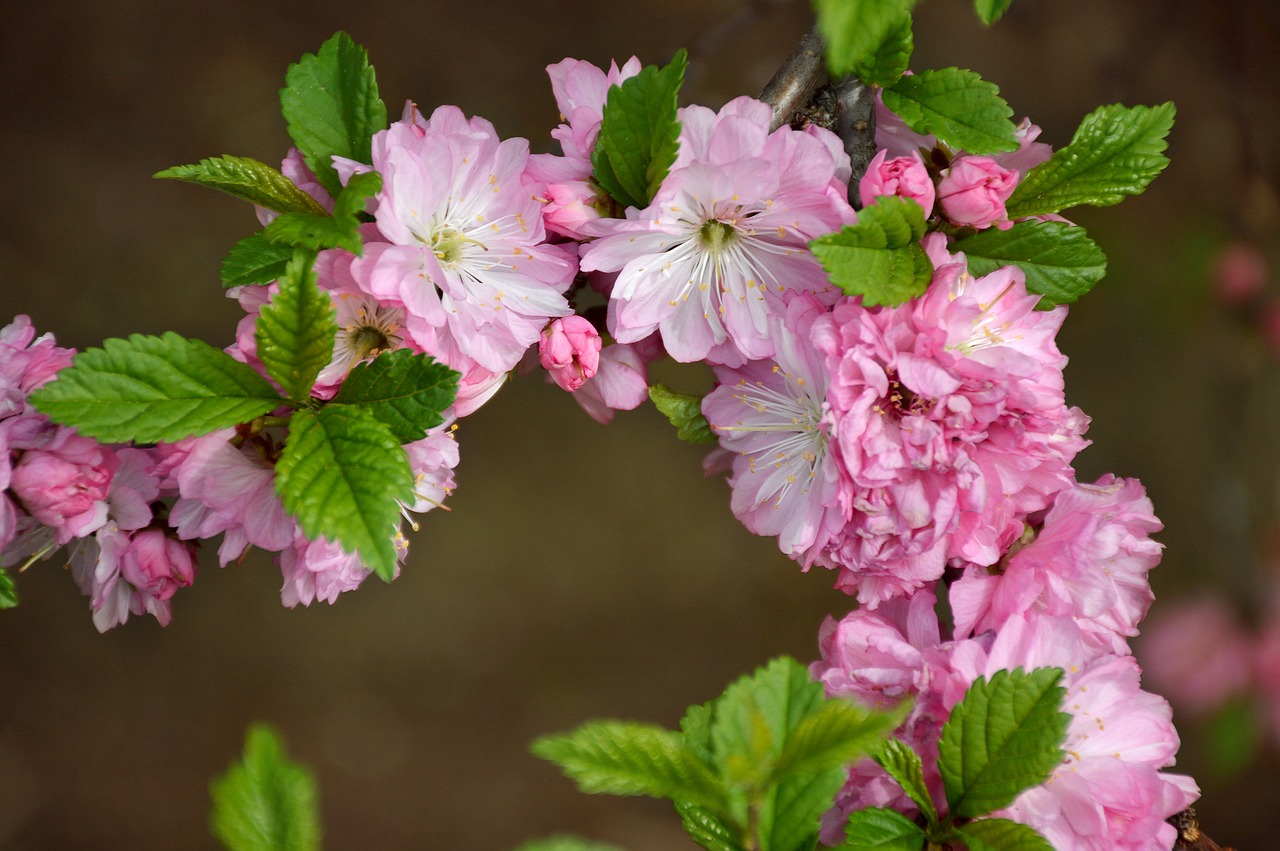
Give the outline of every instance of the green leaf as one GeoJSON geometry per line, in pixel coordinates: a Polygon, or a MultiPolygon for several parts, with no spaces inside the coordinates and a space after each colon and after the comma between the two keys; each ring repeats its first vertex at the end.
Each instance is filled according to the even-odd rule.
{"type": "Polygon", "coordinates": [[[371,163],[371,137],[387,126],[387,112],[378,92],[374,69],[368,62],[366,51],[342,31],[325,41],[315,55],[307,54],[297,63],[290,66],[286,74],[286,86],[280,92],[282,110],[289,134],[321,184],[335,197],[340,193],[340,180],[330,161],[333,156],[341,156],[366,164],[371,163]]]}
{"type": "Polygon", "coordinates": [[[290,212],[324,214],[324,207],[275,168],[254,159],[225,155],[202,160],[197,164],[175,166],[157,173],[153,177],[161,179],[176,179],[216,189],[276,212],[285,213],[290,212]]]}
{"type": "Polygon", "coordinates": [[[862,851],[920,851],[924,846],[926,837],[924,831],[915,822],[898,812],[880,808],[870,808],[853,812],[849,818],[845,844],[841,848],[862,851]]]}
{"type": "Polygon", "coordinates": [[[711,730],[712,752],[723,777],[731,784],[746,789],[763,790],[772,777],[788,737],[804,719],[819,709],[824,700],[822,686],[811,679],[805,667],[791,658],[781,657],[730,685],[716,702],[711,730]]]}
{"type": "Polygon", "coordinates": [[[693,841],[708,851],[745,851],[738,837],[738,832],[726,824],[722,819],[703,808],[693,804],[676,801],[675,806],[676,812],[680,815],[684,829],[693,841]]]}
{"type": "Polygon", "coordinates": [[[317,811],[316,783],[306,768],[287,759],[282,741],[271,728],[259,724],[249,728],[242,760],[232,765],[226,773],[211,784],[213,807],[210,822],[212,833],[231,851],[312,851],[319,848],[321,832],[317,811]]]}
{"type": "Polygon", "coordinates": [[[912,801],[919,807],[931,826],[937,826],[939,820],[936,808],[923,777],[921,758],[913,749],[898,739],[888,739],[875,755],[876,762],[897,781],[912,801]]]}
{"type": "Polygon", "coordinates": [[[514,850],[517,851],[624,851],[620,847],[611,844],[598,842],[568,835],[560,835],[523,843],[514,850]]]}
{"type": "Polygon", "coordinates": [[[886,52],[886,44],[890,44],[901,37],[902,20],[915,5],[915,0],[814,0],[813,6],[817,17],[817,26],[826,46],[827,67],[832,77],[841,77],[876,63],[876,58],[886,52]]]}
{"type": "Polygon", "coordinates": [[[422,439],[425,432],[443,422],[442,412],[454,402],[460,375],[446,365],[434,361],[430,356],[414,353],[406,348],[378,354],[371,362],[358,364],[348,375],[332,403],[361,406],[367,409],[392,432],[402,444],[422,439]]]}
{"type": "Polygon", "coordinates": [[[567,735],[543,737],[535,741],[531,749],[535,755],[555,763],[576,783],[581,791],[592,794],[641,795],[697,804],[717,814],[724,811],[724,799],[721,784],[706,765],[685,746],[680,735],[654,726],[612,721],[596,721],[584,725],[567,735]]]}
{"type": "Polygon", "coordinates": [[[831,809],[835,797],[847,781],[847,771],[843,768],[836,768],[819,773],[788,779],[771,788],[759,813],[757,833],[761,841],[761,848],[770,851],[808,851],[816,846],[822,815],[831,809]]]}
{"type": "Polygon", "coordinates": [[[865,84],[886,87],[894,85],[908,69],[914,46],[911,15],[905,12],[874,53],[856,67],[854,73],[865,84]]]}
{"type": "Polygon", "coordinates": [[[649,386],[649,395],[655,406],[678,430],[679,439],[692,444],[716,443],[716,437],[701,410],[702,397],[673,391],[661,384],[649,386]]]}
{"type": "Polygon", "coordinates": [[[56,422],[75,427],[81,434],[105,442],[171,442],[251,420],[284,404],[276,390],[251,367],[201,341],[186,339],[170,331],[159,337],[139,335],[104,341],[102,348],[90,348],[75,356],[72,366],[59,372],[55,380],[32,393],[31,404],[56,422]]]}
{"type": "Polygon", "coordinates": [[[819,773],[834,768],[844,767],[882,743],[885,737],[901,723],[909,708],[907,704],[892,712],[880,712],[853,701],[830,698],[802,720],[789,735],[775,769],[774,778],[778,780],[790,777],[819,773]]]}
{"type": "Polygon", "coordinates": [[[962,818],[977,818],[1010,804],[1023,790],[1044,782],[1064,759],[1062,747],[1070,717],[1060,709],[1065,691],[1059,684],[1064,673],[1059,668],[1040,668],[1026,674],[1022,669],[997,671],[989,681],[980,678],[973,683],[962,701],[953,708],[939,742],[939,765],[952,814],[962,818]]]}
{"type": "Polygon", "coordinates": [[[679,92],[687,64],[687,53],[681,48],[665,68],[646,66],[638,75],[610,88],[603,110],[603,118],[592,160],[595,180],[607,193],[624,206],[647,207],[677,156],[680,124],[676,119],[679,92]]]}
{"type": "Polygon", "coordinates": [[[220,275],[224,288],[252,285],[262,285],[274,282],[282,275],[293,254],[293,247],[272,242],[260,232],[242,239],[236,243],[221,264],[220,275]]]}
{"type": "Polygon", "coordinates": [[[999,20],[1010,7],[1012,0],[974,0],[975,11],[984,24],[989,26],[999,20]]]}
{"type": "Polygon", "coordinates": [[[348,553],[355,553],[381,578],[390,582],[395,573],[397,550],[392,538],[399,526],[400,504],[413,501],[412,477],[405,452],[390,431],[368,411],[357,407],[329,405],[315,411],[299,411],[292,417],[284,450],[276,467],[276,489],[286,510],[297,519],[307,538],[325,537],[340,544],[348,553]]]}
{"type": "Polygon", "coordinates": [[[6,570],[0,569],[0,609],[7,609],[16,607],[19,603],[15,585],[11,577],[6,570]]]}
{"type": "Polygon", "coordinates": [[[961,836],[969,851],[1053,851],[1053,846],[1033,828],[1027,825],[1007,819],[993,818],[973,821],[955,828],[955,832],[961,836]]]}
{"type": "Polygon", "coordinates": [[[336,311],[328,294],[319,289],[312,266],[315,258],[314,253],[299,249],[294,254],[279,282],[279,291],[270,302],[262,306],[256,321],[255,336],[258,356],[271,377],[277,381],[291,399],[301,402],[309,398],[318,373],[332,360],[337,330],[336,311]]]}
{"type": "Polygon", "coordinates": [[[1142,192],[1167,165],[1167,137],[1173,126],[1175,107],[1171,102],[1156,107],[1111,105],[1098,108],[1083,120],[1069,145],[1054,152],[1050,159],[1035,168],[1023,178],[1006,205],[1009,217],[1015,218],[1054,213],[1078,205],[1110,206],[1142,192]]]}
{"type": "Polygon", "coordinates": [[[809,246],[822,264],[832,282],[849,295],[861,295],[864,306],[896,305],[923,293],[932,277],[932,266],[919,243],[925,228],[923,209],[915,201],[898,197],[882,197],[860,211],[857,223],[812,241],[809,246]]]}
{"type": "Polygon", "coordinates": [[[364,211],[368,199],[377,194],[381,187],[381,176],[375,172],[365,172],[352,176],[336,198],[332,216],[297,213],[283,214],[267,225],[261,233],[273,242],[316,250],[331,248],[342,248],[358,256],[362,253],[363,243],[359,229],[362,222],[358,215],[364,211]]]}
{"type": "Polygon", "coordinates": [[[1017,150],[1016,126],[1011,120],[1012,110],[1000,96],[998,87],[984,80],[975,72],[952,67],[939,70],[927,70],[911,76],[904,76],[883,93],[885,106],[900,117],[916,132],[933,135],[954,149],[962,149],[973,154],[990,154],[1017,150]]]}
{"type": "Polygon", "coordinates": [[[1022,221],[1005,230],[990,228],[955,242],[949,250],[964,252],[968,260],[968,268],[975,275],[984,276],[1003,266],[1016,265],[1025,272],[1027,292],[1043,295],[1039,307],[1046,309],[1058,304],[1075,302],[1104,277],[1106,270],[1106,255],[1088,236],[1084,228],[1057,221],[1022,221]]]}

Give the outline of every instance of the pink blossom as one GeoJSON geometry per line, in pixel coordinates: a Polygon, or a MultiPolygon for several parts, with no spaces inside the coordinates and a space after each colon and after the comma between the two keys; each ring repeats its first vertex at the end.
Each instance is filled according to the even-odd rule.
{"type": "Polygon", "coordinates": [[[577,390],[597,373],[599,365],[602,342],[599,334],[591,323],[581,316],[575,314],[551,322],[544,331],[539,341],[539,359],[541,364],[562,389],[572,392],[577,390]]]}
{"type": "Polygon", "coordinates": [[[734,453],[731,506],[735,515],[755,534],[778,536],[781,550],[808,567],[819,555],[823,546],[843,528],[845,518],[839,503],[839,471],[835,457],[828,451],[830,425],[826,400],[828,380],[821,354],[809,343],[810,330],[825,308],[813,295],[796,292],[789,301],[784,321],[778,324],[775,331],[777,353],[772,361],[753,361],[738,369],[716,368],[718,385],[703,401],[703,411],[723,448],[734,453]]]}
{"type": "Polygon", "coordinates": [[[863,206],[874,204],[878,196],[897,196],[916,201],[922,207],[926,218],[932,213],[936,192],[934,184],[918,152],[913,150],[909,155],[886,160],[887,151],[881,149],[872,160],[859,184],[859,192],[863,206]]]}
{"type": "Polygon", "coordinates": [[[563,295],[576,271],[571,250],[546,244],[540,204],[527,189],[523,175],[528,158],[527,142],[520,139],[499,140],[491,124],[479,118],[468,119],[455,107],[440,107],[424,122],[410,104],[405,118],[373,138],[373,166],[384,177],[374,213],[379,231],[388,242],[369,244],[351,269],[363,288],[380,302],[404,309],[406,335],[417,346],[465,374],[473,362],[493,374],[509,371],[539,337],[548,320],[571,313],[563,295]]]}
{"type": "Polygon", "coordinates": [[[848,298],[815,322],[811,338],[826,358],[834,439],[831,445],[841,472],[841,501],[848,523],[827,546],[817,562],[843,570],[836,581],[869,606],[938,578],[949,558],[986,566],[994,563],[1022,531],[1022,518],[1047,506],[1053,494],[1073,481],[1069,463],[1086,442],[1081,438],[1088,419],[1063,403],[1062,367],[1066,364],[1053,339],[1066,310],[1034,311],[1038,297],[1026,294],[1021,271],[1011,266],[976,280],[967,273],[962,260],[938,266],[928,292],[918,300],[896,307],[865,308],[848,298]]]}
{"type": "Polygon", "coordinates": [[[309,540],[297,533],[291,545],[283,549],[278,560],[283,576],[281,595],[283,605],[292,608],[299,604],[308,605],[317,600],[333,604],[341,593],[355,589],[372,573],[357,555],[347,553],[341,546],[323,538],[309,540]]]}
{"type": "Polygon", "coordinates": [[[1003,167],[991,157],[970,155],[957,157],[943,174],[938,186],[938,199],[943,213],[953,224],[983,229],[1007,220],[1005,204],[1016,188],[1020,173],[1003,167]]]}
{"type": "Polygon", "coordinates": [[[971,568],[949,588],[958,637],[989,630],[996,631],[1013,614],[1031,610],[1075,619],[1086,644],[1096,652],[1129,654],[1128,638],[1138,634],[1137,626],[1154,599],[1146,575],[1159,562],[1162,546],[1149,537],[1162,528],[1140,483],[1106,475],[1093,485],[1078,484],[1059,492],[1040,525],[1029,529],[995,568],[971,568]]]}
{"type": "Polygon", "coordinates": [[[1203,715],[1217,709],[1231,699],[1244,693],[1252,685],[1255,650],[1253,638],[1242,629],[1239,616],[1220,595],[1204,594],[1195,598],[1171,602],[1165,600],[1143,631],[1139,651],[1148,680],[1178,707],[1196,715],[1203,715]]]}
{"type": "Polygon", "coordinates": [[[0,329],[0,419],[22,412],[27,406],[27,395],[50,380],[61,369],[70,365],[75,350],[58,347],[52,335],[44,334],[37,338],[29,317],[18,314],[10,324],[0,329]]]}
{"type": "Polygon", "coordinates": [[[282,550],[294,540],[296,523],[284,510],[274,490],[274,468],[246,446],[237,448],[230,441],[234,431],[228,429],[184,440],[189,449],[174,471],[181,496],[170,511],[170,522],[182,540],[212,537],[223,532],[224,538],[218,550],[220,562],[224,566],[239,557],[250,544],[272,553],[282,550]]]}
{"type": "Polygon", "coordinates": [[[56,426],[46,431],[37,447],[25,450],[11,472],[10,485],[12,492],[29,514],[41,523],[54,529],[59,544],[90,534],[106,523],[108,511],[107,496],[119,461],[111,450],[62,426],[56,426]]]}
{"type": "Polygon", "coordinates": [[[167,535],[163,530],[154,528],[142,530],[133,535],[129,545],[120,556],[120,574],[137,591],[159,601],[168,601],[178,588],[191,586],[195,575],[195,548],[193,544],[181,541],[167,535]]]}
{"type": "Polygon", "coordinates": [[[606,425],[618,410],[632,410],[648,400],[648,364],[661,355],[662,348],[659,336],[655,334],[633,344],[612,344],[602,347],[597,373],[573,394],[573,398],[596,421],[606,425]]]}
{"type": "Polygon", "coordinates": [[[1016,128],[1016,136],[1019,146],[1016,151],[997,154],[992,157],[998,165],[1006,169],[1017,171],[1020,175],[1026,175],[1033,169],[1051,158],[1053,151],[1050,145],[1037,141],[1042,131],[1040,127],[1032,123],[1028,118],[1024,118],[1016,128]]]}
{"type": "Polygon", "coordinates": [[[547,67],[554,95],[564,122],[550,134],[560,143],[563,155],[537,154],[530,156],[526,175],[539,189],[537,193],[547,199],[542,215],[548,229],[573,239],[585,239],[585,226],[605,214],[615,215],[615,203],[592,179],[593,168],[591,158],[602,121],[603,108],[610,88],[639,73],[642,66],[637,58],[633,57],[620,68],[613,62],[607,72],[581,60],[567,59],[547,67]]]}
{"type": "Polygon", "coordinates": [[[814,291],[828,303],[837,296],[806,243],[853,220],[840,179],[848,180],[848,160],[834,134],[814,128],[802,133],[786,127],[769,133],[769,107],[750,98],[737,98],[717,113],[695,105],[681,109],[680,153],[649,208],[629,211],[627,220],[602,220],[596,224],[602,237],[583,247],[583,271],[618,271],[609,308],[609,331],[619,343],[633,343],[659,330],[667,351],[679,362],[706,360],[731,367],[772,356],[775,350],[769,323],[784,312],[783,295],[788,290],[814,291]]]}
{"type": "MultiPolygon", "coordinates": [[[[109,522],[91,537],[74,542],[71,548],[70,566],[72,575],[84,594],[89,596],[94,625],[100,633],[126,622],[130,615],[152,614],[162,626],[167,626],[171,618],[170,598],[177,587],[190,585],[194,574],[194,554],[190,546],[168,539],[174,548],[170,551],[168,543],[159,545],[161,552],[156,551],[154,542],[143,543],[140,550],[134,550],[132,533],[119,529],[114,522],[109,522]],[[135,587],[124,574],[126,564],[137,580],[146,580],[141,587],[135,587]],[[167,569],[168,580],[161,578],[167,569]]],[[[139,535],[157,534],[164,537],[160,530],[149,530],[139,535]]]]}

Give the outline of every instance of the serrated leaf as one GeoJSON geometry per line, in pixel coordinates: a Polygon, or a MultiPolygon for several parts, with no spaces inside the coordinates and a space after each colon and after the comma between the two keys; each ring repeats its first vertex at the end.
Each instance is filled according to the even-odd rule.
{"type": "Polygon", "coordinates": [[[1062,747],[1070,717],[1060,709],[1065,691],[1059,684],[1064,673],[1059,668],[1040,668],[1028,673],[1021,669],[997,671],[989,680],[975,680],[962,701],[953,708],[939,743],[939,766],[951,812],[960,818],[978,818],[1010,804],[1022,791],[1045,781],[1064,758],[1062,747]]]}
{"type": "Polygon", "coordinates": [[[683,827],[692,840],[708,851],[744,851],[744,847],[739,840],[737,832],[721,819],[704,808],[688,803],[676,802],[675,808],[682,820],[683,827]]]}
{"type": "Polygon", "coordinates": [[[1084,228],[1057,221],[1022,221],[1005,230],[991,228],[957,241],[950,246],[950,251],[966,253],[969,271],[980,276],[989,274],[1002,266],[1015,265],[1024,270],[1028,292],[1042,295],[1040,308],[1075,302],[1106,275],[1106,255],[1088,236],[1084,228]]]}
{"type": "Polygon", "coordinates": [[[921,758],[913,749],[898,739],[890,739],[884,743],[874,756],[876,762],[900,785],[911,800],[919,807],[931,826],[936,826],[939,820],[936,808],[923,777],[921,758]]]}
{"type": "Polygon", "coordinates": [[[1054,213],[1078,205],[1107,206],[1117,204],[1129,196],[1140,194],[1168,164],[1165,152],[1175,116],[1174,104],[1166,103],[1156,107],[1111,105],[1098,108],[1083,120],[1069,145],[1054,152],[1050,159],[1036,167],[1022,179],[1006,206],[1010,219],[1054,213]]]}
{"type": "Polygon", "coordinates": [[[885,87],[894,85],[908,69],[914,46],[911,14],[904,13],[874,53],[856,67],[854,73],[864,84],[885,87]]]}
{"type": "Polygon", "coordinates": [[[11,577],[6,570],[0,569],[0,609],[7,609],[16,607],[19,602],[16,591],[16,587],[11,577]]]}
{"type": "Polygon", "coordinates": [[[1016,135],[1017,128],[1011,120],[1012,110],[1000,96],[997,85],[984,80],[975,72],[952,67],[938,70],[927,70],[911,76],[904,76],[883,92],[884,105],[900,117],[916,132],[933,135],[954,149],[962,149],[973,154],[991,154],[1017,150],[1019,145],[1016,135]]]}
{"type": "Polygon", "coordinates": [[[881,808],[870,808],[853,812],[848,820],[846,840],[840,848],[861,851],[920,851],[924,846],[926,837],[924,832],[915,822],[898,812],[881,808]]]}
{"type": "Polygon", "coordinates": [[[1010,7],[1012,0],[974,0],[975,11],[984,24],[989,26],[999,20],[1010,7]]]}
{"type": "Polygon", "coordinates": [[[412,477],[405,452],[390,431],[368,411],[357,407],[328,405],[315,412],[299,410],[291,419],[284,450],[276,467],[275,487],[285,509],[298,520],[304,534],[311,540],[322,536],[340,544],[346,552],[358,554],[365,564],[387,582],[394,577],[398,553],[392,539],[400,520],[400,504],[413,501],[412,477]]]}
{"type": "Polygon", "coordinates": [[[361,221],[358,214],[363,212],[368,200],[378,193],[381,187],[381,176],[375,172],[363,172],[352,176],[336,198],[332,216],[292,213],[281,215],[267,225],[261,233],[272,242],[315,250],[339,247],[356,255],[362,254],[363,242],[360,232],[361,221]]]}
{"type": "Polygon", "coordinates": [[[212,833],[231,851],[312,851],[319,848],[321,832],[317,811],[316,783],[306,768],[287,759],[283,745],[277,733],[265,725],[255,725],[248,731],[242,760],[233,764],[226,774],[211,783],[213,806],[210,822],[212,833]]]}
{"type": "Polygon", "coordinates": [[[881,712],[852,701],[829,698],[800,722],[788,737],[773,774],[776,780],[808,774],[816,774],[830,769],[843,767],[880,745],[885,736],[900,725],[910,705],[905,705],[891,712],[881,712]]]}
{"type": "Polygon", "coordinates": [[[224,288],[242,286],[271,284],[281,276],[293,254],[293,247],[270,241],[260,232],[242,239],[235,244],[221,264],[220,275],[224,288]]]}
{"type": "Polygon", "coordinates": [[[277,381],[291,399],[300,402],[308,399],[318,374],[332,359],[337,331],[336,311],[328,294],[319,289],[312,266],[316,255],[299,248],[294,254],[279,282],[279,289],[270,302],[262,306],[255,324],[255,338],[258,356],[271,377],[277,381]]]}
{"type": "Polygon", "coordinates": [[[598,842],[574,836],[562,835],[526,842],[517,847],[514,851],[623,851],[621,847],[610,844],[598,842]]]}
{"type": "Polygon", "coordinates": [[[781,782],[771,788],[759,813],[757,831],[761,841],[760,847],[769,851],[807,851],[815,847],[821,825],[821,816],[832,808],[836,796],[847,781],[847,771],[841,767],[822,772],[793,778],[781,782]]]}
{"type": "Polygon", "coordinates": [[[105,442],[171,442],[251,420],[284,404],[276,390],[251,367],[198,340],[188,340],[170,331],[159,337],[132,334],[127,340],[114,338],[104,341],[102,348],[90,348],[76,355],[71,366],[59,372],[55,380],[30,395],[31,404],[56,422],[76,428],[81,434],[105,442]]]}
{"type": "Polygon", "coordinates": [[[175,179],[217,189],[238,198],[279,213],[298,212],[324,215],[325,210],[319,203],[278,170],[262,162],[249,158],[225,155],[202,160],[197,164],[175,166],[157,173],[152,177],[160,179],[175,179]]]}
{"type": "Polygon", "coordinates": [[[673,391],[661,384],[649,386],[649,395],[655,406],[678,430],[679,439],[696,445],[716,442],[716,437],[701,410],[702,397],[673,391]]]}
{"type": "Polygon", "coordinates": [[[918,242],[924,233],[924,211],[915,201],[898,197],[882,197],[858,213],[858,223],[811,241],[810,248],[822,264],[832,282],[849,295],[861,295],[864,306],[896,305],[923,293],[932,277],[932,266],[918,242]]]}
{"type": "Polygon", "coordinates": [[[325,42],[315,54],[306,54],[286,72],[286,85],[280,92],[281,105],[289,134],[320,183],[335,197],[342,187],[332,163],[332,156],[340,156],[367,164],[371,162],[371,137],[387,126],[387,111],[378,93],[375,71],[368,62],[367,53],[344,32],[339,32],[325,42]]]}
{"type": "Polygon", "coordinates": [[[697,804],[717,814],[724,811],[724,799],[721,784],[705,764],[685,746],[679,734],[649,725],[597,720],[584,725],[567,735],[542,737],[530,748],[535,755],[553,762],[585,792],[592,794],[641,795],[697,804]]]}
{"type": "Polygon", "coordinates": [[[1007,819],[992,818],[973,821],[956,827],[955,831],[964,841],[969,851],[1053,851],[1053,847],[1043,836],[1030,826],[1007,819]]]}
{"type": "Polygon", "coordinates": [[[460,375],[446,365],[435,361],[430,356],[414,353],[406,348],[380,354],[370,362],[358,364],[348,375],[333,403],[359,406],[365,408],[386,425],[402,444],[423,438],[425,431],[443,423],[443,413],[454,401],[460,375]]]}
{"type": "Polygon", "coordinates": [[[595,180],[606,192],[623,206],[647,207],[667,174],[677,155],[680,125],[676,118],[679,92],[687,64],[687,52],[681,48],[666,67],[646,66],[636,75],[609,89],[603,112],[601,127],[592,158],[595,180]]]}
{"type": "Polygon", "coordinates": [[[827,67],[831,76],[837,78],[853,73],[873,63],[876,56],[885,50],[884,45],[900,35],[902,20],[915,5],[915,0],[813,0],[818,29],[826,46],[827,67]]]}
{"type": "Polygon", "coordinates": [[[818,710],[824,700],[822,687],[810,678],[806,668],[793,659],[782,657],[731,684],[715,704],[711,730],[712,752],[721,774],[731,785],[746,789],[763,790],[771,777],[789,736],[806,717],[818,710]]]}

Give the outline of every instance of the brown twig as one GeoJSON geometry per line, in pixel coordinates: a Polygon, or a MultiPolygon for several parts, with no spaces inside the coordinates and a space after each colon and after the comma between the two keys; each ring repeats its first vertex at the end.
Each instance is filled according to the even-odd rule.
{"type": "Polygon", "coordinates": [[[814,94],[827,79],[822,41],[815,28],[811,28],[801,39],[786,60],[760,94],[759,99],[771,105],[772,109],[771,131],[789,123],[794,114],[808,105],[814,94]]]}

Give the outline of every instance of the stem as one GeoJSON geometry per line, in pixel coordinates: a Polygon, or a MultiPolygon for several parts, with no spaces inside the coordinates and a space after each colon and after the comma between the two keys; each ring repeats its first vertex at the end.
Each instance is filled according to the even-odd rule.
{"type": "MultiPolygon", "coordinates": [[[[772,106],[771,131],[791,122],[796,113],[810,106],[828,78],[825,69],[823,41],[815,28],[811,28],[802,38],[762,92],[759,99],[772,106]]],[[[856,209],[861,206],[858,185],[876,151],[875,138],[874,90],[850,74],[829,86],[835,105],[833,130],[842,139],[846,153],[850,156],[852,171],[848,192],[849,201],[856,209]]]]}
{"type": "Polygon", "coordinates": [[[771,105],[772,109],[771,131],[789,123],[793,114],[808,105],[817,89],[827,80],[823,51],[823,43],[814,26],[800,40],[791,53],[760,94],[759,99],[771,105]]]}
{"type": "Polygon", "coordinates": [[[875,139],[875,100],[873,87],[865,85],[855,76],[850,75],[835,83],[834,90],[837,105],[834,131],[839,135],[850,158],[852,171],[848,189],[848,199],[855,209],[862,207],[858,186],[876,152],[875,139]]]}

